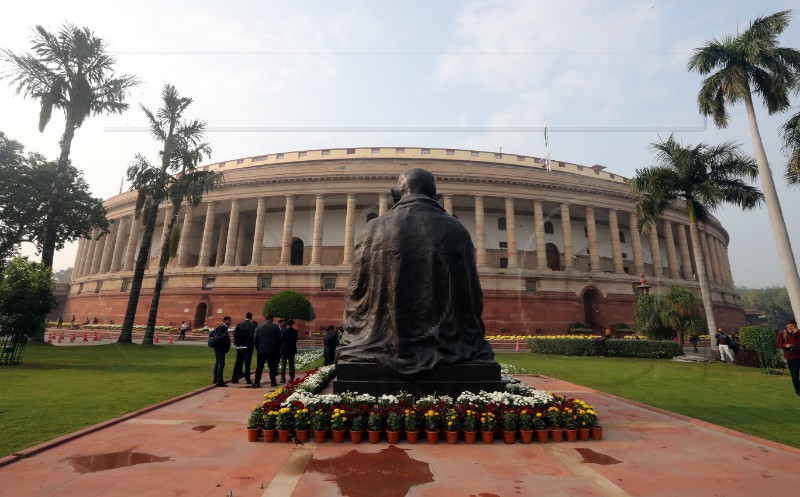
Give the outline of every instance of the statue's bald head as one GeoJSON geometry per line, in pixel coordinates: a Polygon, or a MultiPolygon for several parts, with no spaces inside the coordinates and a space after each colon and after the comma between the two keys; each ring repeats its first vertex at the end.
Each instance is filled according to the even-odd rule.
{"type": "Polygon", "coordinates": [[[398,187],[399,193],[403,196],[410,194],[423,194],[431,198],[436,198],[436,186],[435,179],[432,173],[422,168],[413,168],[403,172],[399,177],[398,182],[398,187]]]}

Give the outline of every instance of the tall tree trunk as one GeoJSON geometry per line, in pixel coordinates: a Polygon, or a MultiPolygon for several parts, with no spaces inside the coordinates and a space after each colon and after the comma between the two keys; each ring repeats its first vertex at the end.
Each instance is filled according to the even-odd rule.
{"type": "Polygon", "coordinates": [[[143,345],[152,345],[155,331],[155,326],[163,280],[164,271],[169,259],[169,250],[171,234],[175,226],[180,208],[180,203],[173,203],[170,216],[169,224],[167,230],[165,231],[166,235],[162,241],[158,270],[152,296],[150,309],[143,341],[143,345]]]}
{"type": "Polygon", "coordinates": [[[800,278],[777,193],[774,182],[760,135],[751,96],[749,92],[744,95],[749,123],[755,151],[755,156],[759,171],[760,182],[765,199],[781,267],[783,273],[794,316],[800,315],[800,278]]]}
{"type": "Polygon", "coordinates": [[[697,271],[697,275],[700,285],[701,293],[706,317],[707,325],[711,339],[711,344],[712,348],[716,346],[715,332],[717,328],[713,308],[712,294],[706,270],[705,262],[702,250],[699,231],[696,221],[692,220],[695,216],[690,211],[690,221],[689,225],[693,248],[693,254],[697,271]]]}
{"type": "Polygon", "coordinates": [[[145,270],[150,251],[155,224],[158,212],[159,203],[155,200],[150,208],[150,211],[144,229],[142,241],[138,254],[130,289],[129,298],[121,331],[117,343],[132,343],[132,332],[145,270]]]}
{"type": "Polygon", "coordinates": [[[65,130],[61,142],[61,149],[56,173],[48,201],[47,215],[45,223],[45,232],[42,250],[42,263],[51,268],[52,267],[56,243],[57,235],[60,222],[59,216],[62,202],[62,194],[63,184],[67,169],[71,148],[71,144],[74,137],[75,126],[70,114],[69,110],[67,110],[65,130]]]}

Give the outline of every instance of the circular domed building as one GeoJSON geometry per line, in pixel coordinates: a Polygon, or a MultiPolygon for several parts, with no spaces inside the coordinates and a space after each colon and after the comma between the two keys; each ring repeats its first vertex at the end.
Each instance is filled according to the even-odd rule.
{"type": "MultiPolygon", "coordinates": [[[[224,173],[224,182],[196,207],[181,209],[179,246],[165,273],[158,315],[158,325],[189,323],[192,327],[216,326],[225,314],[237,319],[249,310],[258,315],[264,302],[278,290],[293,289],[305,295],[315,307],[317,318],[310,328],[340,324],[355,240],[366,224],[392,207],[389,193],[401,172],[414,166],[429,169],[435,176],[443,207],[465,225],[473,239],[484,298],[483,316],[487,334],[526,334],[564,332],[570,322],[583,322],[596,330],[621,321],[633,325],[633,303],[643,272],[655,293],[673,284],[699,289],[692,262],[687,213],[681,205],[668,210],[655,229],[644,235],[636,231],[635,195],[627,188],[627,179],[606,171],[602,165],[589,167],[552,160],[549,171],[542,159],[513,154],[451,149],[376,147],[285,152],[216,163],[201,168],[224,173]]],[[[97,240],[81,240],[64,314],[97,318],[102,323],[121,323],[128,300],[128,291],[143,230],[140,220],[134,219],[135,191],[109,198],[105,203],[112,226],[109,234],[97,240]]],[[[727,254],[728,234],[715,218],[700,230],[712,289],[717,324],[727,328],[747,324],[735,290],[727,254]]],[[[168,208],[165,204],[159,214],[135,323],[144,323],[149,309],[168,208]]]]}

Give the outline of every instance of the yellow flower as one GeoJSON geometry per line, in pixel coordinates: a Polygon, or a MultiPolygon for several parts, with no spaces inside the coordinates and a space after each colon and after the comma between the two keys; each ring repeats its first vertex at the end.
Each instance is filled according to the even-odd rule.
{"type": "Polygon", "coordinates": [[[542,417],[542,413],[541,412],[537,412],[536,415],[536,417],[542,417]]]}
{"type": "Polygon", "coordinates": [[[448,426],[451,426],[453,423],[452,422],[448,422],[448,426]]]}

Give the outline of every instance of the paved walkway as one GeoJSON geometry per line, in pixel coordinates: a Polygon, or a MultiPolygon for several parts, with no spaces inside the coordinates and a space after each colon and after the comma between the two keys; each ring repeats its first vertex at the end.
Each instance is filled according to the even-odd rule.
{"type": "Polygon", "coordinates": [[[0,496],[229,496],[331,497],[342,495],[349,497],[453,496],[464,497],[549,496],[794,496],[800,450],[734,432],[702,422],[648,408],[590,389],[544,377],[522,376],[522,380],[543,389],[582,398],[594,405],[604,420],[604,440],[587,442],[506,445],[497,440],[491,445],[408,444],[402,440],[397,446],[343,443],[271,444],[246,442],[244,424],[249,408],[260,401],[266,389],[212,388],[0,467],[0,496]]]}

